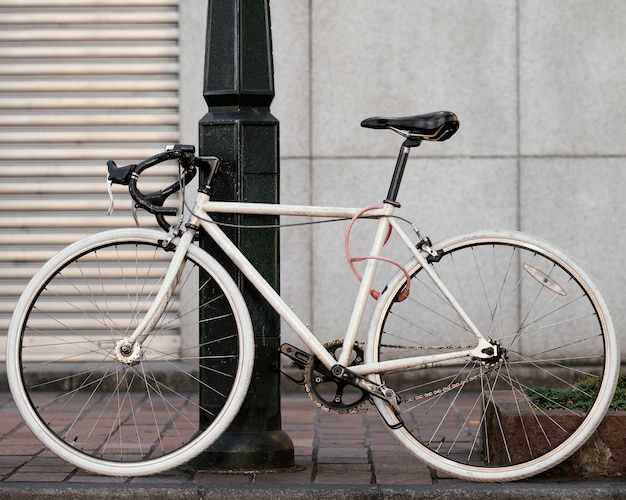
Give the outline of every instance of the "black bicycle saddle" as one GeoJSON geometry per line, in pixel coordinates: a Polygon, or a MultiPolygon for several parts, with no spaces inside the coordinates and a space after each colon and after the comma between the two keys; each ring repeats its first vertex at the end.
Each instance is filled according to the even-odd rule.
{"type": "Polygon", "coordinates": [[[451,137],[459,129],[459,121],[457,117],[454,113],[447,111],[440,111],[431,113],[413,116],[401,117],[373,117],[366,119],[361,122],[361,127],[376,129],[396,129],[429,141],[443,141],[451,137]]]}

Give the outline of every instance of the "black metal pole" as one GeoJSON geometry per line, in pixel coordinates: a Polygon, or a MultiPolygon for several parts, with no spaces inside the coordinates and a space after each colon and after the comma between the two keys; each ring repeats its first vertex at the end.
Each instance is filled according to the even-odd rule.
{"type": "MultiPolygon", "coordinates": [[[[209,109],[200,122],[199,150],[201,155],[214,155],[222,160],[222,171],[214,183],[213,197],[222,201],[279,202],[279,124],[268,108],[274,96],[273,67],[269,5],[268,0],[209,0],[207,28],[204,89],[204,97],[209,109]]],[[[279,367],[280,318],[206,236],[201,234],[201,245],[225,265],[241,288],[251,313],[256,343],[255,371],[246,402],[228,431],[199,458],[202,465],[230,469],[259,469],[292,467],[294,463],[293,442],[281,429],[279,375],[273,368],[279,367]]],[[[226,232],[275,289],[279,290],[279,232],[278,228],[264,229],[233,228],[226,232]]],[[[273,224],[279,222],[276,216],[226,216],[221,219],[243,225],[273,224]]],[[[200,325],[201,341],[211,335],[207,327],[200,325]]],[[[201,393],[201,398],[209,400],[211,395],[201,393]]]]}

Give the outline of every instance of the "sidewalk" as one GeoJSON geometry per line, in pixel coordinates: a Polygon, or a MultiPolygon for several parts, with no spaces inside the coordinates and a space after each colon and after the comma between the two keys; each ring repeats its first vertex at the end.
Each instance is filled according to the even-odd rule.
{"type": "Polygon", "coordinates": [[[550,498],[613,498],[626,497],[626,481],[556,483],[538,479],[506,484],[477,484],[438,475],[407,453],[386,429],[376,412],[347,415],[332,415],[317,409],[305,394],[286,393],[282,399],[282,426],[292,439],[295,447],[296,470],[288,472],[252,474],[221,474],[205,472],[185,472],[176,470],[150,477],[132,478],[118,478],[98,476],[75,468],[47,451],[24,425],[8,393],[2,392],[0,396],[0,498],[48,498],[79,499],[172,498],[176,499],[207,498],[270,498],[274,500],[286,498],[447,498],[527,498],[531,499],[550,498]]]}

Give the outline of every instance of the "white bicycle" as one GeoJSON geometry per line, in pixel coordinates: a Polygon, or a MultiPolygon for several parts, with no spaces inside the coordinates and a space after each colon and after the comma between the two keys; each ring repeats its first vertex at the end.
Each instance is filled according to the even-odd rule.
{"type": "Polygon", "coordinates": [[[101,474],[129,476],[152,474],[181,465],[204,451],[228,428],[244,400],[251,376],[255,348],[248,308],[232,278],[217,261],[195,243],[200,229],[225,253],[299,337],[308,351],[285,344],[280,348],[303,372],[303,386],[317,405],[336,414],[377,409],[391,432],[415,456],[431,467],[460,478],[481,481],[517,480],[545,471],[576,451],[598,426],[612,400],[619,369],[618,343],[608,306],[590,276],[563,251],[535,237],[512,231],[478,232],[450,238],[435,244],[395,214],[398,192],[410,150],[423,140],[442,141],[455,134],[459,122],[453,113],[441,112],[402,118],[371,118],[362,122],[363,127],[392,130],[405,137],[386,198],[380,207],[366,209],[211,201],[211,183],[220,168],[217,158],[196,157],[192,146],[177,145],[138,164],[120,167],[109,161],[109,182],[127,185],[136,204],[154,214],[166,231],[133,228],[107,231],[80,240],[55,256],[36,274],[19,299],[8,333],[7,368],[12,395],[27,425],[50,450],[79,467],[101,474]],[[377,220],[377,229],[344,339],[322,344],[209,216],[218,213],[255,214],[377,220]],[[192,177],[199,165],[209,172],[187,217],[170,227],[164,219],[177,211],[162,202],[192,177]],[[382,292],[371,291],[385,244],[391,234],[407,249],[408,258],[382,292]],[[179,161],[179,182],[148,196],[136,187],[142,171],[167,160],[179,161]],[[559,412],[569,415],[566,425],[559,424],[537,400],[538,386],[568,390],[588,404],[581,410],[563,406],[559,412]],[[356,338],[371,294],[377,299],[365,341],[356,338]],[[171,331],[197,327],[204,323],[204,335],[186,335],[181,342],[168,343],[171,331]],[[585,389],[579,382],[597,376],[597,388],[585,389]]]}

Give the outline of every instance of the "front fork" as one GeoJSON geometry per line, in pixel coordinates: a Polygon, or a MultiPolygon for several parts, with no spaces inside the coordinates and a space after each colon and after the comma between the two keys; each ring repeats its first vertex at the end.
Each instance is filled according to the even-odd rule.
{"type": "MultiPolygon", "coordinates": [[[[118,341],[115,348],[116,359],[126,364],[133,365],[141,360],[143,353],[141,345],[150,335],[165,311],[178,283],[183,270],[188,250],[195,236],[195,230],[189,229],[182,233],[158,292],[147,313],[131,335],[123,338],[118,341]]],[[[167,248],[171,243],[172,238],[168,235],[161,244],[167,248]]]]}

